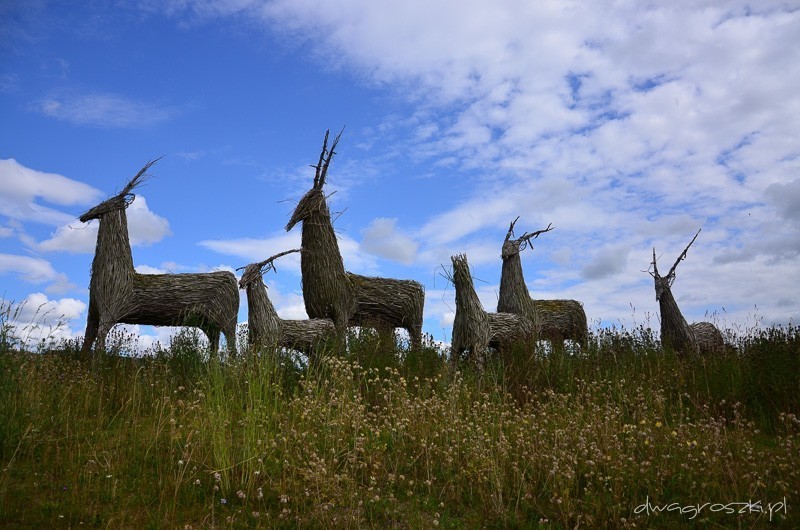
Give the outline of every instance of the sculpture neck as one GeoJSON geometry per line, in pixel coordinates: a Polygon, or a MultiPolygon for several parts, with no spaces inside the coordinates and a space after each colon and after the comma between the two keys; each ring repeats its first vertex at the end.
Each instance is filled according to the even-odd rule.
{"type": "Polygon", "coordinates": [[[456,304],[456,312],[463,311],[466,313],[474,312],[477,307],[481,312],[483,307],[475,290],[473,281],[468,269],[464,270],[458,269],[454,271],[454,280],[456,304]]]}
{"type": "Polygon", "coordinates": [[[533,318],[535,310],[524,277],[521,263],[520,254],[516,252],[503,259],[499,294],[498,301],[498,312],[519,314],[533,318]]]}
{"type": "Polygon", "coordinates": [[[258,343],[267,344],[277,343],[279,339],[281,320],[276,311],[267,294],[266,287],[261,280],[249,282],[246,288],[248,306],[249,343],[254,344],[258,343]]]}
{"type": "Polygon", "coordinates": [[[301,239],[303,251],[301,255],[301,267],[304,280],[307,274],[311,277],[321,274],[335,276],[345,276],[345,269],[336,237],[327,208],[323,211],[315,212],[303,221],[301,239]]]}
{"type": "Polygon", "coordinates": [[[108,212],[99,218],[99,227],[95,255],[92,266],[92,282],[99,281],[103,276],[116,277],[135,274],[128,232],[127,218],[125,209],[119,209],[108,212]]]}
{"type": "Polygon", "coordinates": [[[661,317],[661,338],[663,344],[677,351],[682,352],[692,351],[696,349],[694,335],[689,325],[683,316],[669,288],[661,290],[659,298],[659,305],[661,317]]]}

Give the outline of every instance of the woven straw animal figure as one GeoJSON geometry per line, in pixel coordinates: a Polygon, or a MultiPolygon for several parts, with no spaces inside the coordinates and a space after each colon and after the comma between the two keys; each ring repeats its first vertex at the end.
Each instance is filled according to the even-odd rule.
{"type": "Polygon", "coordinates": [[[553,226],[529,234],[525,232],[520,238],[514,238],[514,227],[518,217],[511,224],[504,241],[501,254],[503,263],[497,311],[517,314],[526,316],[535,324],[539,338],[549,340],[555,348],[561,346],[565,340],[571,340],[585,347],[588,340],[588,327],[586,315],[582,305],[579,301],[566,299],[546,300],[533,300],[529,294],[523,274],[520,253],[532,245],[531,241],[541,234],[551,231],[553,226]]]}
{"type": "Polygon", "coordinates": [[[331,319],[285,320],[279,317],[267,294],[267,289],[262,279],[263,274],[271,270],[275,270],[274,261],[281,256],[300,251],[296,249],[277,254],[263,261],[247,265],[238,285],[246,290],[248,303],[248,342],[253,352],[263,348],[282,347],[297,350],[313,357],[315,347],[323,342],[326,338],[335,334],[335,328],[331,319]]]}
{"type": "Polygon", "coordinates": [[[475,290],[466,255],[460,254],[451,257],[453,268],[452,280],[455,287],[456,308],[453,326],[451,359],[455,362],[466,360],[482,367],[485,361],[485,356],[489,347],[501,350],[515,343],[533,342],[535,335],[535,330],[532,322],[525,316],[509,313],[488,313],[484,310],[475,290]]]}
{"type": "Polygon", "coordinates": [[[228,271],[190,274],[139,274],[134,269],[128,233],[126,209],[135,197],[132,190],[141,183],[147,171],[156,161],[148,163],[125,187],[121,192],[87,211],[79,218],[83,223],[98,219],[99,227],[95,255],[92,263],[87,324],[82,350],[88,354],[96,340],[96,350],[104,350],[106,336],[113,326],[118,323],[164,326],[192,326],[200,328],[209,338],[212,354],[218,352],[220,333],[224,333],[230,352],[235,353],[236,327],[239,302],[239,295],[235,275],[228,271]]]}
{"type": "Polygon", "coordinates": [[[350,325],[373,327],[384,335],[399,327],[408,331],[413,349],[421,347],[424,298],[424,287],[416,281],[362,276],[346,272],[344,266],[323,189],[328,169],[341,134],[337,136],[328,150],[329,131],[326,133],[312,187],[300,200],[286,226],[287,232],[302,221],[302,243],[301,266],[303,291],[306,310],[310,318],[331,318],[340,334],[350,325]]]}
{"type": "Polygon", "coordinates": [[[722,352],[724,348],[724,340],[722,334],[711,322],[700,322],[689,325],[683,316],[671,292],[671,287],[675,279],[675,272],[679,263],[686,258],[690,246],[694,243],[700,232],[700,229],[677,259],[665,277],[658,273],[655,247],[653,251],[652,271],[650,275],[654,278],[656,296],[659,306],[661,321],[661,340],[663,345],[679,354],[709,354],[722,352]]]}

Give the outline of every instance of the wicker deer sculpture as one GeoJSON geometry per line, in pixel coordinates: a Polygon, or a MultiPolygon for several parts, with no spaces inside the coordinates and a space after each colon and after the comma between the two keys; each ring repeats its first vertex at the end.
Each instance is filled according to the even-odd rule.
{"type": "Polygon", "coordinates": [[[709,322],[699,322],[689,325],[683,316],[671,292],[671,287],[676,277],[675,272],[679,263],[686,258],[689,249],[699,235],[700,229],[678,257],[666,276],[661,276],[657,268],[656,249],[653,249],[652,271],[648,271],[653,278],[655,285],[656,299],[659,303],[659,308],[661,320],[661,340],[663,345],[681,355],[690,354],[700,354],[704,355],[722,352],[724,348],[724,340],[722,334],[716,326],[709,322]]]}
{"type": "Polygon", "coordinates": [[[459,254],[451,257],[453,270],[451,279],[455,288],[456,309],[453,327],[451,360],[455,362],[466,360],[481,367],[485,360],[486,351],[490,346],[500,351],[515,343],[533,342],[535,335],[535,326],[527,316],[517,314],[500,312],[496,313],[486,313],[476,293],[466,254],[459,254]]]}
{"type": "Polygon", "coordinates": [[[239,283],[240,288],[246,290],[248,303],[248,342],[253,352],[263,347],[272,348],[277,346],[300,351],[312,357],[316,346],[335,334],[335,328],[331,319],[285,320],[279,317],[267,294],[267,288],[261,278],[270,270],[276,271],[274,260],[287,254],[300,251],[299,248],[279,253],[263,261],[247,265],[239,283]]]}
{"type": "Polygon", "coordinates": [[[514,238],[514,228],[519,216],[511,224],[505,237],[501,252],[502,262],[502,269],[497,312],[512,313],[526,316],[535,324],[539,338],[549,340],[555,348],[563,345],[564,340],[571,340],[585,347],[588,340],[588,328],[586,315],[581,303],[575,300],[564,299],[546,300],[535,300],[531,298],[527,288],[522,269],[520,253],[528,247],[533,248],[532,241],[542,234],[553,230],[552,224],[545,229],[530,233],[525,233],[518,238],[514,238]]]}
{"type": "Polygon", "coordinates": [[[344,266],[323,189],[328,170],[341,134],[337,135],[328,150],[329,131],[327,130],[318,164],[313,166],[316,170],[312,188],[301,198],[286,226],[287,232],[302,221],[301,252],[302,285],[306,310],[311,319],[330,318],[341,335],[348,325],[372,327],[383,333],[396,328],[405,328],[409,333],[412,349],[421,347],[424,298],[424,287],[416,281],[369,277],[346,272],[344,266]]]}
{"type": "Polygon", "coordinates": [[[193,273],[189,274],[139,274],[134,269],[128,231],[126,209],[136,196],[132,192],[144,179],[148,170],[157,160],[149,161],[127,184],[121,192],[87,211],[79,219],[83,223],[98,219],[99,225],[95,255],[92,263],[87,324],[82,351],[88,354],[96,341],[96,350],[104,350],[106,337],[113,326],[118,323],[164,326],[191,326],[200,328],[209,338],[212,354],[218,352],[220,333],[224,333],[230,352],[235,353],[236,327],[239,302],[239,296],[235,276],[230,272],[193,273]]]}

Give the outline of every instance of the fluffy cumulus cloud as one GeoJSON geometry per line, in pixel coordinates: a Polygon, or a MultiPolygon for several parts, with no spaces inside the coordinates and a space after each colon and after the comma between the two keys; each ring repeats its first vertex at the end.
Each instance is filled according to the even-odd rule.
{"type": "MultiPolygon", "coordinates": [[[[146,200],[142,195],[136,195],[134,201],[128,206],[127,211],[129,236],[131,245],[149,245],[157,242],[170,234],[169,221],[149,210],[146,200]]],[[[64,251],[74,253],[94,253],[97,237],[99,221],[93,220],[85,224],[73,219],[71,223],[58,227],[52,237],[38,244],[38,249],[45,252],[58,251],[64,251]]]]}
{"type": "Polygon", "coordinates": [[[410,237],[399,232],[396,227],[397,219],[377,218],[372,221],[368,227],[362,230],[361,248],[366,252],[373,255],[405,264],[410,264],[414,262],[419,244],[410,237]]]}
{"type": "Polygon", "coordinates": [[[43,204],[39,201],[61,206],[87,204],[101,197],[100,191],[84,183],[57,174],[34,170],[23,165],[13,159],[0,160],[0,214],[12,219],[22,221],[31,221],[54,225],[66,223],[72,219],[70,215],[43,204]]]}

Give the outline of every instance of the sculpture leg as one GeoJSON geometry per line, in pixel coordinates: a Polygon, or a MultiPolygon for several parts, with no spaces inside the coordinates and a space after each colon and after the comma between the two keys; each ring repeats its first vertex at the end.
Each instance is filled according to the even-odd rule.
{"type": "Polygon", "coordinates": [[[107,336],[111,329],[115,324],[115,322],[105,321],[101,321],[98,326],[97,337],[95,345],[95,358],[98,354],[106,351],[106,340],[107,336]]]}
{"type": "Polygon", "coordinates": [[[218,353],[219,349],[220,330],[218,328],[210,326],[205,326],[200,329],[208,336],[210,347],[210,357],[216,357],[218,353]]]}
{"type": "Polygon", "coordinates": [[[92,346],[97,338],[99,322],[99,317],[97,309],[93,299],[90,299],[89,309],[87,319],[87,324],[85,332],[84,339],[81,350],[82,354],[87,355],[90,353],[92,346]]]}
{"type": "Polygon", "coordinates": [[[230,357],[235,357],[237,353],[236,344],[236,326],[235,325],[226,327],[223,331],[226,341],[228,353],[230,357]]]}
{"type": "Polygon", "coordinates": [[[422,330],[420,326],[415,325],[408,328],[407,329],[410,338],[412,350],[419,351],[422,349],[422,330]]]}

